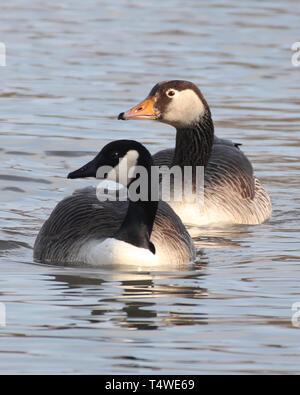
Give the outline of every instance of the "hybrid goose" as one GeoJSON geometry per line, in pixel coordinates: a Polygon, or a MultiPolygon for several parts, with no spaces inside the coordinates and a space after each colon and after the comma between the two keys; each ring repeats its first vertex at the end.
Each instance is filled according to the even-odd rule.
{"type": "Polygon", "coordinates": [[[191,166],[195,169],[199,166],[204,166],[204,204],[190,204],[185,202],[179,203],[171,200],[170,204],[185,224],[197,225],[216,224],[260,224],[270,217],[272,210],[270,197],[258,179],[254,176],[252,166],[250,162],[240,149],[238,144],[214,136],[214,126],[209,106],[198,87],[191,82],[178,80],[160,82],[154,86],[145,100],[125,113],[120,113],[118,119],[129,120],[157,120],[175,127],[177,131],[175,149],[169,149],[160,151],[153,156],[154,164],[159,166],[164,165],[171,167],[176,165],[182,167],[191,166]]]}
{"type": "Polygon", "coordinates": [[[181,221],[167,203],[160,201],[151,201],[151,184],[149,180],[153,161],[149,151],[140,143],[130,140],[120,140],[107,144],[93,160],[76,171],[69,174],[67,178],[100,177],[102,166],[111,166],[111,171],[107,172],[105,178],[109,180],[120,181],[128,187],[139,177],[134,173],[137,166],[143,166],[149,175],[146,200],[139,199],[133,202],[129,194],[129,200],[123,201],[99,201],[96,195],[96,189],[91,187],[75,191],[72,195],[59,202],[39,232],[34,247],[34,259],[46,263],[72,263],[96,265],[109,264],[154,265],[166,265],[187,264],[195,258],[195,249],[191,238],[181,221]]]}

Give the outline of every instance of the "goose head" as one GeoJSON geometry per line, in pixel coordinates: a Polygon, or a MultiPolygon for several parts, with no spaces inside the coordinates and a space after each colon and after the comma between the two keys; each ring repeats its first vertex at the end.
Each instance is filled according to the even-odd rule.
{"type": "Polygon", "coordinates": [[[92,177],[111,180],[127,186],[135,180],[135,170],[137,166],[143,166],[148,172],[150,169],[152,164],[153,164],[151,155],[147,149],[141,144],[133,140],[117,140],[106,145],[93,160],[80,168],[68,174],[69,179],[92,177]]]}
{"type": "Polygon", "coordinates": [[[157,84],[153,87],[146,99],[126,112],[120,113],[117,119],[128,120],[132,119],[137,120],[142,120],[146,119],[155,120],[172,125],[177,129],[188,128],[200,122],[205,115],[210,117],[210,112],[209,107],[200,90],[196,85],[191,82],[182,80],[173,80],[169,81],[164,81],[157,84]]]}
{"type": "MultiPolygon", "coordinates": [[[[79,178],[92,177],[111,180],[115,181],[127,187],[138,178],[135,171],[138,166],[142,166],[147,172],[149,176],[153,164],[152,157],[149,151],[141,144],[132,140],[118,140],[110,143],[105,146],[94,159],[76,171],[69,173],[68,178],[72,179],[79,178]]],[[[113,235],[113,239],[125,242],[137,247],[143,248],[155,255],[155,247],[150,240],[158,205],[158,201],[150,201],[151,191],[147,188],[148,194],[145,201],[139,198],[137,200],[133,199],[131,193],[129,193],[129,203],[127,212],[122,224],[118,231],[113,235]]],[[[152,178],[148,176],[148,182],[152,178]]],[[[138,174],[141,169],[137,169],[138,174]]]]}

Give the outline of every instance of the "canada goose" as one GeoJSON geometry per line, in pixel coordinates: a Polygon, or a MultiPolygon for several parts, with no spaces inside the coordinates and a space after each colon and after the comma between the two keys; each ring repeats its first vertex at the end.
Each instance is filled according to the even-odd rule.
{"type": "MultiPolygon", "coordinates": [[[[125,201],[99,201],[96,195],[96,189],[91,187],[78,190],[58,203],[48,219],[42,227],[37,237],[34,248],[34,256],[35,260],[47,263],[80,263],[96,265],[105,264],[162,265],[186,264],[195,259],[195,251],[192,239],[179,218],[167,203],[160,201],[151,201],[151,185],[148,180],[149,185],[147,201],[140,199],[133,201],[130,197],[125,201]]],[[[84,166],[68,175],[71,179],[87,177],[101,178],[99,172],[103,166],[111,166],[112,170],[103,178],[114,180],[125,171],[127,175],[120,180],[129,187],[136,178],[134,171],[136,166],[143,166],[150,175],[153,160],[149,152],[141,143],[130,140],[118,140],[106,145],[94,159],[84,166]]]]}
{"type": "Polygon", "coordinates": [[[185,224],[200,225],[216,223],[247,224],[260,224],[271,216],[272,211],[270,197],[260,182],[254,175],[251,163],[239,148],[238,144],[214,136],[214,127],[209,106],[198,87],[191,82],[178,80],[160,82],[154,86],[145,100],[125,113],[120,113],[118,119],[128,120],[133,119],[144,119],[157,120],[175,127],[177,131],[175,149],[169,149],[160,151],[153,156],[154,165],[181,166],[204,167],[204,203],[201,207],[193,205],[171,202],[169,203],[185,224]]]}

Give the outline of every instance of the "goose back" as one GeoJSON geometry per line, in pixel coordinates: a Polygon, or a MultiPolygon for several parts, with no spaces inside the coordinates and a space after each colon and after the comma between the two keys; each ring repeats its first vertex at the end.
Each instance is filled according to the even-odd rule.
{"type": "MultiPolygon", "coordinates": [[[[258,224],[263,222],[271,215],[272,209],[270,198],[268,194],[258,179],[254,176],[252,166],[249,160],[239,148],[238,145],[228,140],[215,138],[210,158],[204,174],[204,204],[202,208],[194,207],[194,217],[191,209],[185,204],[179,204],[171,201],[170,205],[186,224],[195,225],[204,225],[212,223],[258,224]]],[[[157,166],[165,165],[171,167],[173,162],[175,151],[174,149],[165,149],[153,155],[154,164],[157,166]]]]}
{"type": "MultiPolygon", "coordinates": [[[[77,257],[82,255],[81,250],[90,242],[112,237],[120,227],[125,217],[128,207],[128,201],[99,201],[94,186],[76,191],[71,195],[59,202],[40,230],[34,246],[34,259],[39,262],[65,264],[77,262],[79,264],[86,262],[78,262],[77,257]]],[[[193,243],[186,229],[179,218],[167,203],[160,201],[153,228],[151,240],[155,247],[159,261],[165,264],[179,265],[192,261],[195,257],[195,251],[193,243]]]]}

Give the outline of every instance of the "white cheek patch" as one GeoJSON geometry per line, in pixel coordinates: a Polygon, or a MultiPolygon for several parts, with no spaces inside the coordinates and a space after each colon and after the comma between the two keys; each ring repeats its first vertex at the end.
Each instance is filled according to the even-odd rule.
{"type": "Polygon", "coordinates": [[[205,109],[204,105],[202,101],[196,93],[191,89],[186,89],[177,93],[179,95],[175,95],[167,107],[163,117],[163,121],[171,124],[175,126],[182,126],[182,127],[190,125],[198,121],[200,116],[204,115],[205,109]]]}
{"type": "Polygon", "coordinates": [[[131,178],[132,178],[135,171],[135,168],[137,165],[139,154],[136,150],[131,150],[127,152],[127,153],[120,161],[118,165],[113,168],[107,175],[107,179],[110,180],[117,182],[126,186],[129,184],[131,178]]]}

